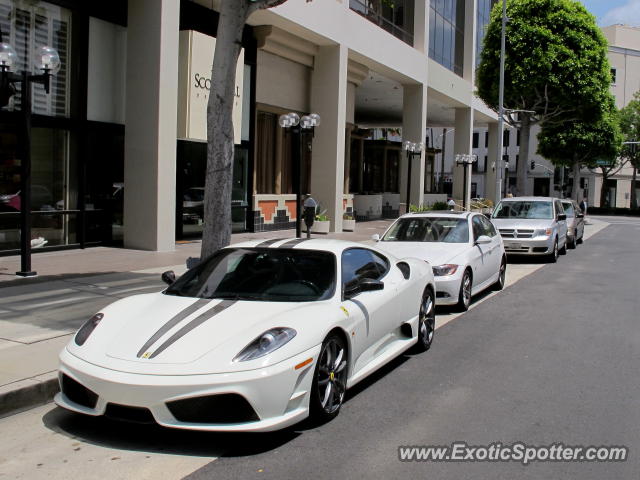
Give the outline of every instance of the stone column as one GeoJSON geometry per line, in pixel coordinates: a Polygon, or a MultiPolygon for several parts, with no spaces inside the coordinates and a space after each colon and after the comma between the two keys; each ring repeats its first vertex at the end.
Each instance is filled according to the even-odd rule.
{"type": "MultiPolygon", "coordinates": [[[[403,116],[402,133],[403,141],[420,142],[425,143],[426,133],[427,99],[427,86],[423,84],[403,85],[403,116]]],[[[421,155],[412,157],[410,188],[410,203],[416,205],[422,205],[424,188],[425,153],[423,148],[421,155]]],[[[406,151],[402,150],[401,156],[399,178],[400,176],[400,203],[406,203],[407,193],[408,159],[406,151]]]]}
{"type": "Polygon", "coordinates": [[[428,43],[429,37],[428,33],[429,19],[429,2],[426,0],[415,0],[414,5],[414,48],[428,56],[428,43]]]}
{"type": "Polygon", "coordinates": [[[346,118],[347,74],[348,48],[342,45],[335,46],[323,46],[318,49],[312,74],[311,103],[311,111],[321,115],[321,125],[316,127],[313,142],[313,151],[311,185],[311,192],[314,198],[325,207],[331,222],[330,229],[333,233],[342,231],[342,211],[344,179],[345,136],[346,118]]]}
{"type": "Polygon", "coordinates": [[[179,24],[180,0],[129,0],[128,5],[125,140],[124,245],[128,248],[156,251],[170,251],[175,249],[176,168],[176,155],[179,24]]]}
{"type": "MultiPolygon", "coordinates": [[[[454,149],[453,164],[453,197],[457,200],[463,200],[464,180],[464,167],[456,163],[455,159],[457,154],[472,154],[473,120],[473,108],[455,108],[455,115],[454,149]]],[[[472,167],[469,165],[467,173],[467,186],[466,190],[467,196],[467,206],[469,203],[471,188],[471,173],[472,167]]]]}
{"type": "Polygon", "coordinates": [[[498,124],[494,122],[488,124],[488,139],[487,162],[485,176],[485,198],[489,199],[496,203],[496,198],[501,198],[501,195],[496,196],[496,191],[497,189],[499,194],[501,192],[502,182],[498,188],[497,182],[501,179],[500,173],[498,170],[499,165],[497,152],[498,134],[498,124]]]}

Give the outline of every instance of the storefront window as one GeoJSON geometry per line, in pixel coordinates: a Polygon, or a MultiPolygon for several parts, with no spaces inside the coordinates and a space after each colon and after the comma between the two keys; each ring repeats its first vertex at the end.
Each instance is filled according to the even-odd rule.
{"type": "MultiPolygon", "coordinates": [[[[42,128],[33,128],[32,133],[31,151],[32,169],[31,202],[32,244],[33,248],[73,244],[77,242],[77,194],[75,176],[70,173],[68,157],[68,132],[63,130],[42,128]]],[[[2,125],[0,137],[0,250],[18,249],[20,241],[20,212],[22,208],[20,195],[21,163],[19,156],[18,136],[8,125],[2,125]]]]}
{"type": "MultiPolygon", "coordinates": [[[[69,49],[71,30],[71,16],[69,10],[44,2],[40,2],[5,0],[0,0],[0,30],[2,34],[2,41],[9,43],[14,47],[18,56],[18,61],[14,68],[16,72],[33,71],[33,51],[38,47],[46,45],[51,46],[58,51],[61,62],[60,70],[51,79],[50,93],[46,94],[42,85],[38,84],[33,85],[32,109],[34,113],[52,116],[69,116],[69,96],[68,92],[69,64],[69,49]]],[[[20,108],[20,94],[12,96],[7,109],[12,110],[20,108]]],[[[18,93],[21,88],[18,84],[18,93]]]]}

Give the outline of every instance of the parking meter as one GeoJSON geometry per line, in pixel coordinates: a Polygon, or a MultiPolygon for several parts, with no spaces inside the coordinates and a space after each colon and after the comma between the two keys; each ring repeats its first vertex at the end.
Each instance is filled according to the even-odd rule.
{"type": "Polygon", "coordinates": [[[312,197],[308,197],[303,203],[303,216],[305,224],[307,228],[307,238],[310,238],[310,229],[314,223],[317,205],[317,203],[312,197]]]}

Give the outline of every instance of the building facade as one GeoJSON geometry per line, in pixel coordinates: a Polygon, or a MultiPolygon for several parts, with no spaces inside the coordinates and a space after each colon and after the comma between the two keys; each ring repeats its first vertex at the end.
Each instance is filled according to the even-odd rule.
{"type": "MultiPolygon", "coordinates": [[[[378,0],[352,0],[318,1],[290,0],[279,7],[254,13],[246,25],[238,67],[234,113],[235,149],[232,202],[234,231],[254,231],[290,228],[296,217],[294,161],[299,161],[302,191],[318,199],[333,231],[341,231],[343,218],[353,215],[360,219],[397,214],[409,203],[418,205],[443,198],[439,194],[437,131],[448,128],[446,155],[474,154],[474,132],[488,131],[484,157],[496,158],[497,118],[474,94],[474,73],[492,0],[397,0],[391,6],[378,0]],[[287,112],[320,114],[322,121],[312,134],[303,135],[300,155],[294,155],[291,134],[278,125],[278,116],[287,112]],[[407,156],[398,140],[427,143],[421,155],[407,156]],[[374,133],[384,126],[384,137],[374,133]]],[[[4,42],[12,43],[21,59],[17,70],[30,68],[29,54],[37,45],[50,44],[60,52],[62,63],[48,95],[37,86],[33,95],[32,166],[32,236],[41,249],[111,244],[156,251],[173,250],[176,241],[202,234],[204,174],[206,162],[205,116],[218,15],[208,0],[117,0],[109,2],[0,0],[0,26],[4,42]]],[[[21,167],[19,144],[20,92],[0,112],[0,253],[15,254],[19,244],[19,190],[21,167]]],[[[497,173],[482,160],[482,169],[468,178],[466,191],[489,195],[497,173]]],[[[461,165],[449,167],[448,186],[453,197],[462,198],[464,177],[461,165]]]]}

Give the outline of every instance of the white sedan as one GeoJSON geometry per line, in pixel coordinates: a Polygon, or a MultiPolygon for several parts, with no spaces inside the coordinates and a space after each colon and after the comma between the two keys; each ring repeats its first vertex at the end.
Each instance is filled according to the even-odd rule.
{"type": "Polygon", "coordinates": [[[435,277],[438,305],[456,305],[465,312],[469,307],[472,296],[492,286],[499,290],[504,287],[507,262],[502,239],[488,219],[479,213],[445,211],[437,212],[407,214],[395,221],[381,237],[374,235],[373,239],[377,241],[377,247],[398,256],[419,258],[431,263],[435,277]]]}
{"type": "Polygon", "coordinates": [[[272,431],[296,423],[310,415],[323,422],[338,414],[346,390],[412,346],[423,352],[431,346],[435,327],[435,288],[431,268],[420,259],[400,259],[360,244],[336,240],[279,239],[244,243],[224,248],[175,280],[171,271],[162,275],[169,287],[160,293],[133,296],[113,303],[89,319],[60,354],[60,391],[54,399],[59,406],[83,414],[157,423],[169,427],[216,431],[272,431]]]}

